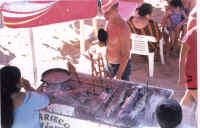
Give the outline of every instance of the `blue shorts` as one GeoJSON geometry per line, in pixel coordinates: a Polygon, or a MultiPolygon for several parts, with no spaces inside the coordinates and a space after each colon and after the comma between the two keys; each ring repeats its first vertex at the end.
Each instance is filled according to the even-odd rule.
{"type": "MultiPolygon", "coordinates": [[[[129,81],[129,77],[131,73],[131,60],[129,60],[127,65],[124,71],[122,76],[122,80],[126,80],[129,81]]],[[[107,67],[108,65],[107,69],[110,73],[111,72],[112,77],[114,77],[116,74],[119,68],[120,64],[116,64],[108,63],[107,67]]]]}

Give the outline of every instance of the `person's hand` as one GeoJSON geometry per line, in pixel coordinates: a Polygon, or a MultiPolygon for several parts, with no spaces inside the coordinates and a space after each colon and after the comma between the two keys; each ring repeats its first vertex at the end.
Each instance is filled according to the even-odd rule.
{"type": "Polygon", "coordinates": [[[24,82],[24,78],[21,78],[19,83],[17,85],[18,88],[24,88],[25,87],[24,82]]]}
{"type": "Polygon", "coordinates": [[[178,86],[182,87],[182,89],[185,85],[185,81],[184,78],[180,78],[177,82],[178,86]]]}
{"type": "Polygon", "coordinates": [[[23,78],[22,77],[18,86],[20,88],[25,88],[26,89],[31,87],[30,82],[27,80],[23,78]]]}
{"type": "Polygon", "coordinates": [[[114,79],[119,80],[121,80],[121,74],[117,74],[114,78],[114,79]]]}
{"type": "Polygon", "coordinates": [[[30,82],[26,79],[24,79],[24,82],[25,88],[30,88],[31,86],[30,82]]]}

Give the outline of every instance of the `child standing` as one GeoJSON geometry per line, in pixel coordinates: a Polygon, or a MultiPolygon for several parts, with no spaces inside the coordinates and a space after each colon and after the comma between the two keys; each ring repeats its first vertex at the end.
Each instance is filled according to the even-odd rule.
{"type": "Polygon", "coordinates": [[[168,1],[169,6],[167,8],[166,13],[163,19],[162,26],[168,25],[167,26],[167,28],[169,31],[170,40],[167,47],[167,57],[170,53],[172,49],[174,54],[175,55],[177,55],[178,54],[179,44],[178,40],[180,33],[181,30],[183,30],[182,34],[184,35],[185,34],[187,29],[186,30],[188,16],[187,16],[186,12],[182,9],[183,5],[181,0],[172,0],[168,1]]]}

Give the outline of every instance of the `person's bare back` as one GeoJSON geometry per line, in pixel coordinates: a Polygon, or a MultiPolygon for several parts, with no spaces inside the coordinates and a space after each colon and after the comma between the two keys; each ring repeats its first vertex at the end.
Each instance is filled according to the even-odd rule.
{"type": "Polygon", "coordinates": [[[107,45],[106,58],[108,62],[108,67],[110,67],[112,75],[112,77],[118,79],[129,80],[131,65],[129,60],[131,47],[130,36],[130,30],[128,24],[123,20],[119,14],[118,9],[119,4],[119,0],[102,0],[102,5],[101,10],[104,14],[105,19],[108,21],[107,29],[108,35],[107,45]]]}
{"type": "Polygon", "coordinates": [[[128,25],[121,19],[120,19],[115,23],[109,23],[107,27],[108,34],[109,36],[107,46],[107,60],[112,63],[120,64],[121,56],[122,58],[122,52],[125,58],[125,56],[129,56],[131,47],[130,40],[130,31],[128,25]]]}

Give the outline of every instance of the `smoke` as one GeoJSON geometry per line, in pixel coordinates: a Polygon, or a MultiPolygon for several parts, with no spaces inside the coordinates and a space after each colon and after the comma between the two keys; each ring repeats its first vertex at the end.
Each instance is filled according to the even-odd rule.
{"type": "Polygon", "coordinates": [[[159,95],[157,95],[153,94],[149,99],[147,106],[146,104],[145,115],[145,120],[149,122],[146,122],[146,126],[153,126],[158,125],[156,118],[156,113],[155,113],[157,105],[163,100],[166,99],[166,98],[159,95]]]}

